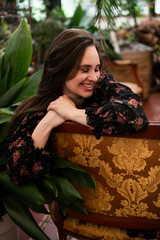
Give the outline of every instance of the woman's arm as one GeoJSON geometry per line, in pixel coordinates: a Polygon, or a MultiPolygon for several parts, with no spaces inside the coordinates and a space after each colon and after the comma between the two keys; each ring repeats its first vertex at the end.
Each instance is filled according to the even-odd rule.
{"type": "Polygon", "coordinates": [[[34,142],[34,144],[35,148],[39,148],[39,149],[43,148],[44,149],[45,147],[51,132],[53,128],[54,128],[62,124],[65,120],[58,114],[54,111],[52,110],[48,112],[47,113],[39,123],[38,123],[31,136],[34,142]]]}
{"type": "Polygon", "coordinates": [[[85,109],[77,109],[75,105],[71,99],[65,95],[62,96],[49,104],[48,110],[54,110],[66,120],[71,120],[84,125],[89,126],[90,130],[92,130],[97,139],[99,139],[103,133],[108,134],[123,134],[132,133],[140,130],[147,126],[148,122],[146,115],[145,115],[140,96],[132,92],[131,89],[115,81],[111,75],[105,74],[102,73],[100,78],[94,90],[94,93],[92,97],[86,100],[84,105],[85,109]]]}
{"type": "Polygon", "coordinates": [[[90,100],[89,98],[86,108],[87,122],[91,129],[94,133],[98,140],[103,133],[110,134],[126,134],[135,132],[140,130],[144,128],[148,125],[148,121],[143,108],[141,98],[140,96],[132,92],[130,88],[121,84],[114,80],[112,76],[107,74],[102,73],[100,78],[95,88],[94,94],[90,100]]]}
{"type": "Polygon", "coordinates": [[[87,116],[85,112],[85,109],[80,109],[76,108],[75,104],[74,103],[68,96],[64,95],[62,96],[61,96],[57,99],[55,101],[51,102],[47,110],[49,110],[47,111],[53,110],[57,113],[63,118],[66,120],[68,120],[76,122],[81,124],[87,126],[87,116]]]}
{"type": "Polygon", "coordinates": [[[12,182],[16,184],[21,184],[27,182],[36,180],[42,176],[47,172],[49,172],[52,167],[54,163],[54,157],[48,148],[47,144],[46,144],[50,133],[53,128],[65,121],[52,111],[46,113],[42,112],[41,113],[27,114],[25,117],[18,125],[16,130],[9,140],[10,140],[8,151],[6,155],[6,165],[12,182]]]}

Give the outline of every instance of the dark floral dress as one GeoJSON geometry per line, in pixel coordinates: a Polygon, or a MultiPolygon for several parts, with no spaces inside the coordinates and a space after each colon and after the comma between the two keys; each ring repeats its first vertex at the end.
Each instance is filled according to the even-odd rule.
{"type": "MultiPolygon", "coordinates": [[[[140,96],[135,94],[127,87],[115,81],[111,75],[102,73],[95,87],[92,97],[86,100],[80,108],[86,108],[87,120],[90,131],[91,129],[98,140],[102,134],[126,134],[135,132],[144,129],[148,123],[147,118],[144,112],[140,96]]],[[[45,115],[47,111],[27,114],[22,121],[17,124],[17,128],[13,135],[9,140],[10,142],[8,151],[6,157],[7,169],[10,175],[11,181],[16,184],[22,184],[22,183],[36,180],[41,177],[51,169],[54,163],[54,156],[49,150],[48,146],[46,145],[45,149],[35,148],[33,142],[31,135],[32,135],[34,129],[39,122],[45,115]]]]}
{"type": "MultiPolygon", "coordinates": [[[[102,134],[127,134],[142,130],[148,125],[148,121],[142,106],[141,97],[135,94],[127,87],[115,81],[112,76],[101,72],[101,75],[95,87],[92,97],[86,100],[80,108],[86,109],[88,127],[94,134],[98,140],[102,134]]],[[[17,128],[13,135],[9,140],[9,147],[6,156],[6,165],[12,182],[16,184],[21,184],[27,182],[34,181],[42,177],[45,173],[49,172],[54,164],[54,156],[47,145],[44,149],[35,148],[31,136],[35,127],[45,115],[46,111],[42,112],[32,113],[26,115],[22,121],[17,124],[17,128]]],[[[149,239],[155,238],[160,239],[159,232],[155,231],[126,230],[130,237],[139,237],[149,239]]]]}

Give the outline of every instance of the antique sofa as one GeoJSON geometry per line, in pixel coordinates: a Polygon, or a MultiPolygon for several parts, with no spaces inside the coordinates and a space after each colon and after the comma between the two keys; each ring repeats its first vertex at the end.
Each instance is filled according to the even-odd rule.
{"type": "Polygon", "coordinates": [[[152,232],[160,230],[160,122],[150,122],[148,128],[143,131],[128,135],[117,136],[111,135],[102,136],[98,141],[88,128],[73,122],[67,122],[60,126],[51,134],[50,144],[54,153],[59,156],[79,165],[89,172],[93,177],[96,183],[96,188],[95,192],[76,186],[85,200],[85,206],[89,214],[88,216],[74,212],[68,209],[68,215],[64,220],[61,214],[60,209],[57,203],[53,202],[49,207],[51,213],[54,221],[57,226],[59,233],[59,239],[64,240],[69,235],[82,239],[102,239],[106,240],[113,239],[142,239],[127,235],[126,229],[149,230],[152,232]]]}

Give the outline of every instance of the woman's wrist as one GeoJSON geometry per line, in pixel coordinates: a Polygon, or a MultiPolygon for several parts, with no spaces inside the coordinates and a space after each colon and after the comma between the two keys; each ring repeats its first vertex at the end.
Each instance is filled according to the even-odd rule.
{"type": "Polygon", "coordinates": [[[59,115],[56,112],[52,111],[48,111],[46,115],[44,117],[38,124],[34,130],[32,134],[32,138],[34,142],[35,147],[42,148],[44,148],[47,142],[51,132],[53,128],[54,128],[60,125],[64,122],[64,119],[59,115]]]}
{"type": "Polygon", "coordinates": [[[69,120],[70,120],[81,124],[87,126],[87,116],[85,112],[85,109],[79,109],[75,108],[70,114],[69,112],[68,119],[69,120]]]}

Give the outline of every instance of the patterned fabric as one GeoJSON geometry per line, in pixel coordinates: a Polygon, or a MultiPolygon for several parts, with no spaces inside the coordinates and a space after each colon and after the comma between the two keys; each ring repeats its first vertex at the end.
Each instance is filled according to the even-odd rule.
{"type": "Polygon", "coordinates": [[[36,113],[31,115],[27,114],[25,117],[22,122],[19,123],[17,128],[10,140],[10,143],[8,151],[6,155],[7,164],[7,168],[9,172],[11,179],[12,183],[18,184],[31,181],[36,180],[42,176],[47,172],[50,170],[53,165],[54,161],[54,158],[52,154],[48,149],[48,146],[45,147],[45,149],[41,149],[37,148],[34,147],[33,141],[31,136],[34,129],[40,120],[44,117],[45,113],[36,113]]]}
{"type": "Polygon", "coordinates": [[[121,134],[132,133],[136,131],[140,130],[147,125],[147,119],[143,109],[141,100],[140,96],[133,93],[130,88],[115,81],[112,76],[107,74],[101,73],[100,79],[95,87],[93,96],[85,101],[85,105],[88,123],[90,127],[97,139],[99,139],[103,133],[106,134],[121,134]]]}
{"type": "MultiPolygon", "coordinates": [[[[79,108],[85,108],[86,110],[88,125],[93,132],[97,139],[99,139],[103,133],[108,134],[119,134],[132,133],[141,130],[147,126],[148,122],[142,106],[142,104],[140,96],[135,94],[127,87],[115,81],[111,75],[101,73],[101,76],[95,87],[93,95],[91,98],[85,100],[84,104],[79,108]]],[[[54,163],[54,157],[47,147],[44,149],[35,148],[31,136],[34,129],[38,123],[44,116],[46,113],[45,111],[40,113],[34,113],[27,114],[23,120],[19,123],[17,128],[10,140],[10,144],[6,158],[7,166],[12,182],[19,184],[30,181],[36,180],[50,170],[54,163]]]]}
{"type": "MultiPolygon", "coordinates": [[[[93,226],[93,224],[89,224],[91,237],[95,238],[93,236],[97,228],[98,239],[127,239],[133,238],[154,239],[160,239],[160,156],[160,140],[150,139],[133,138],[109,136],[103,136],[97,141],[93,135],[90,135],[58,132],[53,134],[51,142],[53,142],[52,149],[58,156],[65,158],[81,167],[94,177],[96,184],[95,192],[76,185],[76,187],[85,200],[85,206],[88,212],[97,213],[112,217],[136,217],[141,218],[141,223],[137,223],[142,229],[145,225],[143,219],[149,220],[148,228],[156,223],[157,231],[149,230],[125,230],[128,237],[129,238],[119,235],[119,238],[114,238],[114,236],[117,232],[117,228],[112,227],[112,228],[105,227],[101,229],[97,226],[93,226]],[[100,238],[101,234],[107,238],[100,238]],[[110,234],[110,238],[106,236],[105,234],[110,234]]],[[[77,232],[81,233],[82,229],[78,230],[80,225],[86,234],[89,230],[83,222],[75,224],[76,219],[73,222],[68,219],[65,224],[65,229],[71,230],[75,228],[77,232]]],[[[121,235],[124,231],[123,229],[118,229],[121,235]]],[[[130,225],[128,221],[128,229],[130,225]]]]}

